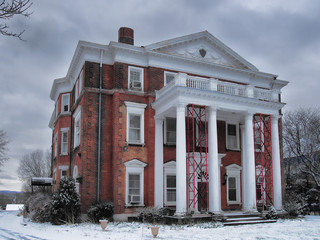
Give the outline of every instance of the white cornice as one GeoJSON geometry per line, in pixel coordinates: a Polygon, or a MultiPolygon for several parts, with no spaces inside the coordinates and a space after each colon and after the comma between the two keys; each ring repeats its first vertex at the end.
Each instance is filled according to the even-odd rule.
{"type": "Polygon", "coordinates": [[[150,66],[179,72],[183,72],[196,75],[221,79],[238,82],[264,88],[280,89],[289,82],[278,80],[273,80],[278,76],[268,73],[260,72],[251,64],[206,31],[197,33],[149,45],[145,47],[139,47],[117,42],[110,42],[108,46],[84,41],[79,41],[74,54],[69,68],[66,77],[55,80],[51,90],[50,97],[54,102],[61,92],[71,91],[81,69],[86,61],[90,61],[100,63],[101,59],[101,50],[103,53],[103,64],[111,65],[117,62],[146,67],[150,66]],[[197,40],[203,38],[220,48],[230,56],[248,67],[248,69],[235,68],[206,61],[199,59],[188,58],[176,55],[162,53],[153,49],[169,46],[171,44],[183,44],[187,42],[197,40]]]}

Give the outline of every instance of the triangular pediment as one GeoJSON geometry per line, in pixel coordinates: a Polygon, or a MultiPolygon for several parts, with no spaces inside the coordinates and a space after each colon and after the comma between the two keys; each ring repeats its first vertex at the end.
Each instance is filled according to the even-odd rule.
{"type": "Polygon", "coordinates": [[[258,69],[235,52],[224,44],[219,40],[206,31],[197,33],[152,44],[145,47],[146,49],[157,52],[174,56],[177,56],[189,59],[211,63],[225,66],[234,68],[250,70],[254,71],[258,71],[258,69]]]}

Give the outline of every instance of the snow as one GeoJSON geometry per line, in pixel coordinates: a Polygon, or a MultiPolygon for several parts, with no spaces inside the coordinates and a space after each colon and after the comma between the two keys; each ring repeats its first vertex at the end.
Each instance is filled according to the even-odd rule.
{"type": "Polygon", "coordinates": [[[6,206],[6,210],[9,211],[13,211],[22,210],[24,208],[24,204],[7,204],[6,206]]]}
{"type": "MultiPolygon", "coordinates": [[[[170,226],[164,225],[160,225],[159,234],[157,239],[184,240],[191,239],[199,239],[203,240],[210,239],[250,239],[260,240],[267,239],[288,239],[292,240],[299,239],[316,239],[320,240],[320,216],[308,216],[304,218],[292,220],[280,220],[276,223],[225,227],[221,226],[221,224],[209,223],[196,224],[191,226],[185,225],[174,225],[170,226]]],[[[86,223],[70,225],[56,226],[47,223],[43,224],[28,222],[24,227],[22,216],[17,216],[17,212],[0,211],[0,239],[66,239],[70,240],[93,239],[99,240],[102,239],[131,239],[129,240],[153,239],[150,228],[150,224],[119,222],[114,222],[108,223],[106,231],[102,231],[99,224],[86,223]]]]}

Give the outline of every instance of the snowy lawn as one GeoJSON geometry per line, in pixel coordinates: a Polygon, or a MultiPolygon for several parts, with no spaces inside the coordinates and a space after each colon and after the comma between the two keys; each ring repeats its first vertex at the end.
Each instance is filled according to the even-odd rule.
{"type": "MultiPolygon", "coordinates": [[[[190,239],[260,239],[288,239],[292,240],[297,239],[320,239],[320,216],[308,216],[303,219],[289,220],[280,220],[276,223],[240,226],[223,227],[219,224],[209,223],[198,224],[190,226],[186,225],[179,225],[167,226],[161,225],[157,239],[181,239],[185,240],[190,239]]],[[[39,240],[44,239],[66,239],[70,240],[89,239],[126,239],[130,240],[141,239],[154,239],[149,228],[150,224],[119,222],[113,222],[108,224],[106,231],[102,231],[100,225],[88,223],[60,226],[54,226],[50,224],[43,224],[28,222],[26,226],[22,226],[22,217],[17,217],[17,212],[10,212],[0,211],[0,239],[35,239],[39,240]]]]}

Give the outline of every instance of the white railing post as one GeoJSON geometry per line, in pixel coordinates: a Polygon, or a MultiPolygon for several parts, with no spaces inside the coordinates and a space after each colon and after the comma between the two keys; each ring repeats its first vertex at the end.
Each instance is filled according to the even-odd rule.
{"type": "Polygon", "coordinates": [[[246,90],[246,96],[252,98],[254,97],[254,87],[251,85],[247,85],[246,90]]]}
{"type": "Polygon", "coordinates": [[[209,81],[209,90],[213,91],[217,91],[218,80],[214,78],[210,78],[209,81]]]}
{"type": "Polygon", "coordinates": [[[186,86],[187,74],[183,73],[178,73],[175,77],[175,85],[184,86],[184,87],[186,86]]]}

